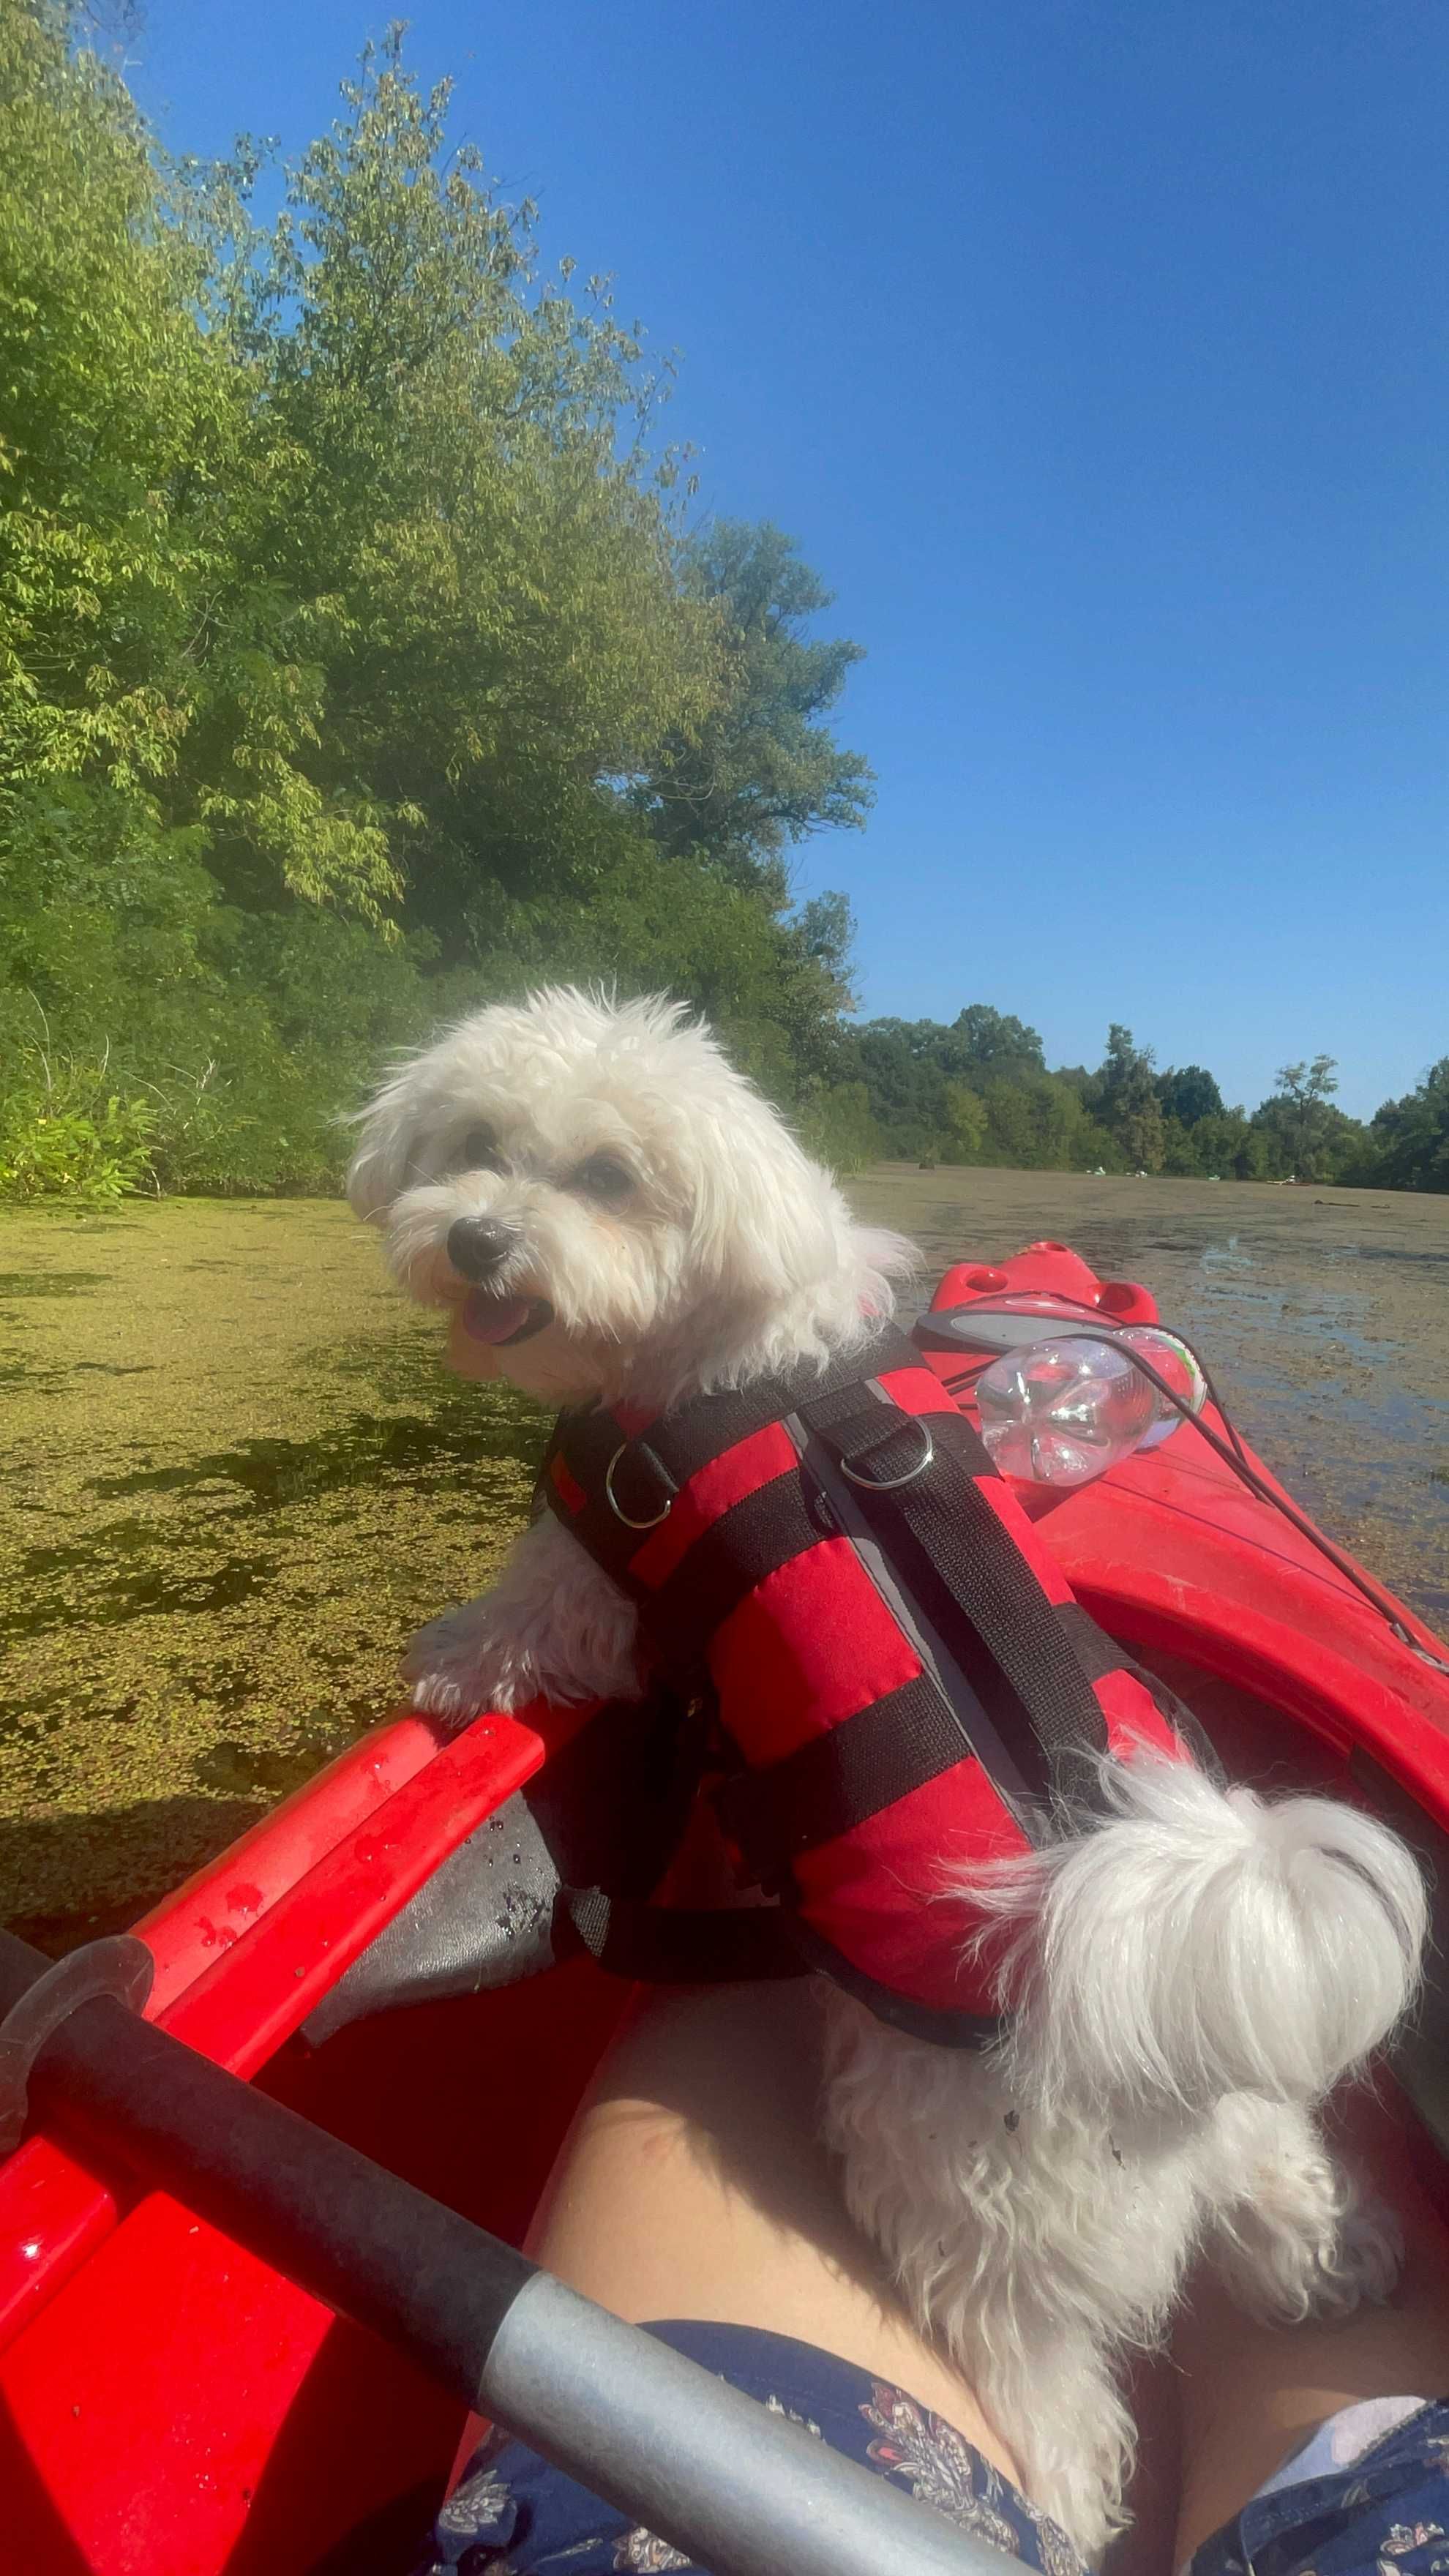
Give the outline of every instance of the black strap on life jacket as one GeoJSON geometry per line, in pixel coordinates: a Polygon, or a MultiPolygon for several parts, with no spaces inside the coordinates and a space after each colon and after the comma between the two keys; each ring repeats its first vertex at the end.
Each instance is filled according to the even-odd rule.
{"type": "MultiPolygon", "coordinates": [[[[1074,1602],[1052,1603],[983,1489],[997,1473],[978,1435],[958,1412],[904,1413],[879,1381],[886,1372],[923,1365],[915,1345],[887,1326],[845,1359],[686,1401],[626,1439],[614,1414],[598,1407],[560,1416],[545,1459],[539,1496],[633,1600],[663,1671],[681,1687],[698,1690],[712,1632],[767,1574],[839,1530],[876,1541],[911,1623],[950,1642],[932,1670],[766,1767],[738,1771],[716,1795],[722,1823],[763,1885],[787,1900],[780,1908],[678,1918],[663,1909],[613,1906],[596,1891],[569,1892],[574,1934],[605,1964],[642,1977],[789,1975],[818,1964],[849,1985],[848,1967],[789,1910],[790,1864],[799,1854],[855,1827],[974,1752],[1034,1841],[1053,1837],[1070,1811],[1097,1804],[1108,1724],[1093,1684],[1109,1671],[1138,1669],[1074,1602]],[[762,1483],[707,1528],[658,1587],[637,1580],[631,1563],[686,1483],[714,1459],[771,1424],[785,1423],[798,1445],[802,1472],[762,1483]]],[[[890,2018],[920,2027],[919,2016],[874,1988],[865,1998],[890,2018]]],[[[1149,1676],[1140,1675],[1173,1723],[1192,1723],[1149,1676]]],[[[961,2014],[977,2044],[998,2025],[961,2014]]]]}
{"type": "Polygon", "coordinates": [[[636,1982],[693,1985],[737,1982],[788,1981],[819,1973],[858,1997],[880,2018],[908,2034],[940,2044],[978,2048],[998,2037],[1003,2026],[999,2017],[955,2011],[947,2015],[911,2003],[860,1972],[784,1905],[689,1910],[614,1897],[599,1888],[581,1889],[561,1888],[552,1918],[555,1957],[586,1950],[602,1968],[636,1982]]]}
{"type": "MultiPolygon", "coordinates": [[[[800,1407],[801,1417],[845,1470],[852,1470],[862,1507],[921,1603],[959,1639],[962,1612],[983,1652],[972,1658],[971,1678],[985,1699],[1030,1790],[1058,1808],[1095,1804],[1100,1758],[1108,1746],[1106,1719],[1077,1650],[982,1487],[998,1473],[975,1428],[959,1414],[929,1416],[934,1456],[924,1473],[909,1474],[920,1454],[918,1422],[889,1404],[874,1381],[812,1397],[800,1407]]],[[[906,1342],[909,1358],[919,1366],[919,1354],[906,1342]]],[[[990,1770],[987,1748],[977,1747],[990,1770]]]]}
{"type": "Polygon", "coordinates": [[[618,1898],[597,1887],[561,1889],[554,1914],[556,1952],[561,1956],[569,1943],[557,1940],[564,1924],[576,1945],[608,1970],[635,1981],[693,1984],[799,1978],[811,1972],[811,1962],[802,1954],[790,1917],[775,1906],[687,1909],[618,1898]]]}
{"type": "MultiPolygon", "coordinates": [[[[893,1405],[878,1384],[884,1371],[922,1365],[918,1350],[902,1333],[886,1326],[865,1346],[825,1369],[801,1368],[735,1391],[690,1398],[624,1443],[614,1414],[599,1408],[560,1416],[546,1454],[540,1492],[573,1534],[636,1602],[652,1645],[671,1678],[695,1686],[711,1633],[756,1583],[830,1530],[841,1505],[811,1494],[808,1446],[802,1478],[780,1478],[737,1503],[692,1546],[673,1577],[656,1589],[635,1582],[630,1571],[644,1528],[664,1517],[678,1492],[704,1465],[771,1423],[797,1421],[829,1460],[852,1476],[851,1493],[933,1623],[968,1653],[972,1687],[1029,1795],[1056,1805],[1091,1800],[1096,1769],[1087,1757],[1106,1750],[1106,1725],[1077,1641],[1069,1635],[980,1486],[997,1472],[972,1425],[954,1411],[929,1416],[933,1458],[927,1473],[910,1476],[922,1453],[917,1419],[893,1405]],[[553,1473],[558,1461],[575,1491],[572,1508],[562,1500],[553,1473]]],[[[848,1826],[887,1801],[859,1808],[857,1794],[870,1794],[847,1724],[812,1741],[821,1787],[828,1771],[854,1772],[858,1786],[830,1802],[848,1826]]],[[[917,1733],[917,1769],[890,1792],[897,1796],[960,1758],[975,1711],[946,1711],[930,1745],[917,1733]]],[[[991,1770],[996,1747],[976,1746],[991,1770]]],[[[1102,1637],[1111,1666],[1124,1658],[1102,1637]]]]}

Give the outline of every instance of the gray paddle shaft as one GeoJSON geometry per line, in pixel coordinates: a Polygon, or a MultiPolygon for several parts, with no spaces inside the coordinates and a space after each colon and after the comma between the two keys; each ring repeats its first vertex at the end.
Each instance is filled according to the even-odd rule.
{"type": "Polygon", "coordinates": [[[1013,2562],[641,2330],[592,2305],[461,2216],[142,2019],[121,1998],[112,1954],[141,1948],[122,1941],[71,1954],[63,1973],[26,1944],[0,1931],[0,2074],[9,2048],[19,2107],[58,2121],[68,2139],[166,2190],[321,2300],[395,2343],[457,2396],[524,2438],[588,2488],[716,2576],[1000,2576],[1013,2562]]]}
{"type": "Polygon", "coordinates": [[[527,2441],[580,2482],[720,2576],[998,2576],[1017,2563],[727,2384],[704,2374],[696,2363],[582,2298],[547,2274],[537,2273],[518,2294],[497,2331],[477,2400],[481,2413],[526,2431],[527,2441]]]}

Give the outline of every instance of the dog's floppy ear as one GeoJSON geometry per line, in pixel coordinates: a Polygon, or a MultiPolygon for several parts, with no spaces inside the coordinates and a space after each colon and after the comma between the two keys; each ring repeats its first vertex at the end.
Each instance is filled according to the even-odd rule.
{"type": "Polygon", "coordinates": [[[346,1175],[346,1193],[354,1212],[366,1220],[382,1216],[408,1183],[413,1150],[423,1125],[423,1103],[416,1059],[402,1067],[376,1094],[354,1122],[360,1130],[359,1141],[346,1175]]]}
{"type": "Polygon", "coordinates": [[[829,1177],[810,1161],[773,1109],[741,1081],[706,1124],[696,1168],[691,1242],[698,1276],[711,1279],[738,1313],[780,1307],[799,1292],[829,1278],[838,1265],[842,1209],[829,1177]]]}

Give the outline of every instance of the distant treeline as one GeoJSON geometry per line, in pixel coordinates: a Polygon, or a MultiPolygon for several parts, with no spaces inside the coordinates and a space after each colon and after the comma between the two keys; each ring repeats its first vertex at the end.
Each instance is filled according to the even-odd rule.
{"type": "Polygon", "coordinates": [[[864,1142],[884,1155],[944,1162],[1262,1180],[1293,1179],[1449,1192],[1449,1055],[1437,1063],[1414,1092],[1383,1105],[1368,1124],[1349,1117],[1334,1104],[1336,1065],[1327,1054],[1280,1069],[1277,1089],[1253,1111],[1226,1104],[1212,1072],[1195,1065],[1158,1070],[1152,1049],[1135,1046],[1129,1029],[1114,1023],[1099,1067],[1047,1070],[1040,1035],[1018,1018],[975,1004],[949,1024],[882,1019],[855,1029],[842,1042],[854,1071],[864,1142]]]}

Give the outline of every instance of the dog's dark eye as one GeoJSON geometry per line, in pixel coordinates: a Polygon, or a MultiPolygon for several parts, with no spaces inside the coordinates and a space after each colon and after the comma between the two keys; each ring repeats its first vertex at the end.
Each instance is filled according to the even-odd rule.
{"type": "Polygon", "coordinates": [[[468,1131],[463,1140],[459,1157],[461,1168],[468,1170],[484,1170],[500,1172],[505,1168],[493,1131],[489,1127],[480,1125],[468,1131]]]}
{"type": "Polygon", "coordinates": [[[635,1185],[633,1172],[614,1155],[602,1152],[590,1157],[571,1177],[570,1186],[579,1193],[606,1203],[619,1201],[630,1195],[635,1185]]]}

